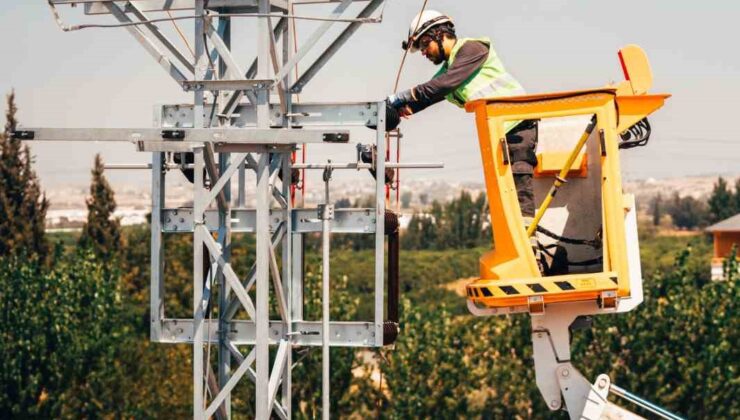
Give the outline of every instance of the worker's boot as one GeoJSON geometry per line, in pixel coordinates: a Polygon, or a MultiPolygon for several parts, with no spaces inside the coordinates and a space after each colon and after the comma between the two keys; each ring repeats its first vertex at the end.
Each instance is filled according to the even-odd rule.
{"type": "Polygon", "coordinates": [[[555,251],[548,271],[548,275],[564,275],[569,274],[568,253],[566,248],[559,244],[555,247],[555,251]]]}
{"type": "MultiPolygon", "coordinates": [[[[376,167],[375,163],[377,160],[377,152],[375,146],[358,144],[359,155],[361,162],[371,164],[369,171],[373,177],[373,178],[377,179],[376,174],[376,167]]],[[[385,168],[385,184],[392,184],[394,180],[395,172],[392,168],[385,168]]]]}

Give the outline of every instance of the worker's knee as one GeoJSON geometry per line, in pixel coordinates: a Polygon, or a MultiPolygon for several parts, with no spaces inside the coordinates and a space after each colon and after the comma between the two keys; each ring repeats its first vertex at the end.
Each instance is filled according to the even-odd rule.
{"type": "Polygon", "coordinates": [[[527,174],[531,175],[537,163],[536,151],[538,130],[536,121],[524,121],[509,132],[506,137],[511,161],[513,174],[527,174]]]}
{"type": "Polygon", "coordinates": [[[514,174],[514,178],[517,195],[522,215],[526,217],[533,217],[535,213],[535,202],[532,178],[533,178],[531,174],[514,174]]]}

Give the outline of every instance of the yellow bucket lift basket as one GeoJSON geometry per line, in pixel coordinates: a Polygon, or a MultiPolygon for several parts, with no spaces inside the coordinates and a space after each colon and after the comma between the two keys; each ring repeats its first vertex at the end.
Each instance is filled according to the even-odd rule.
{"type": "Polygon", "coordinates": [[[646,56],[639,47],[632,45],[620,50],[619,56],[627,80],[616,86],[585,90],[512,97],[481,99],[466,103],[466,110],[475,114],[493,232],[493,250],[480,257],[480,278],[467,285],[466,290],[469,308],[495,309],[492,313],[541,312],[550,303],[585,301],[595,301],[603,308],[615,308],[619,299],[631,297],[630,264],[637,265],[638,270],[631,273],[641,282],[639,271],[639,251],[636,262],[630,262],[628,248],[637,246],[636,237],[625,230],[626,214],[635,207],[632,197],[623,194],[619,151],[620,135],[663,105],[668,94],[646,94],[653,80],[646,56]],[[562,219],[575,226],[582,220],[594,219],[592,242],[598,242],[599,263],[567,274],[546,276],[541,273],[519,206],[504,128],[506,121],[559,119],[579,116],[584,121],[590,120],[596,124],[573,149],[549,153],[541,136],[538,148],[546,151],[538,155],[539,164],[535,171],[535,181],[543,185],[562,184],[563,200],[540,206],[543,201],[556,200],[554,192],[538,193],[542,188],[535,188],[535,197],[541,209],[539,222],[562,219]],[[587,193],[589,187],[595,195],[579,195],[579,188],[587,193]]]}

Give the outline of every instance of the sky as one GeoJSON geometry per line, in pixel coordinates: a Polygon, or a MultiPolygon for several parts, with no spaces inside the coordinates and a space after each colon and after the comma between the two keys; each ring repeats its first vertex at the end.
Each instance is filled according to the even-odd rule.
{"type": "MultiPolygon", "coordinates": [[[[623,152],[623,174],[626,179],[660,178],[701,175],[740,175],[740,137],[736,129],[740,76],[740,59],[735,43],[740,37],[740,2],[720,0],[691,1],[637,0],[610,2],[580,0],[514,1],[429,0],[428,7],[448,13],[455,21],[459,36],[489,36],[508,70],[532,93],[592,88],[623,80],[616,50],[632,42],[645,48],[655,77],[651,92],[673,94],[664,107],[650,118],[653,132],[649,146],[623,152]]],[[[20,122],[27,127],[152,127],[155,104],[191,102],[193,95],[184,93],[124,29],[93,29],[64,33],[56,26],[45,1],[5,0],[0,18],[0,92],[16,91],[20,122]]],[[[400,44],[421,4],[420,0],[389,0],[383,11],[383,23],[364,25],[308,86],[300,100],[325,102],[379,100],[391,93],[402,54],[400,44]]],[[[483,180],[473,115],[443,102],[403,122],[402,158],[408,162],[444,162],[445,169],[404,172],[404,178],[474,182],[483,180]]],[[[108,163],[145,163],[150,155],[136,153],[131,144],[33,144],[37,171],[45,188],[71,184],[87,184],[94,153],[101,152],[108,163]]],[[[243,68],[256,48],[253,19],[239,19],[234,25],[234,51],[243,68]]],[[[419,55],[408,56],[401,78],[401,90],[427,80],[436,72],[434,66],[419,55]]],[[[84,16],[81,7],[59,7],[66,24],[114,22],[110,16],[84,16]]],[[[308,162],[354,160],[353,146],[338,151],[310,150],[308,162]]],[[[148,173],[120,171],[108,174],[114,184],[146,182],[148,173]]],[[[331,5],[298,6],[297,14],[326,16],[331,5]]],[[[363,128],[352,131],[352,142],[372,142],[373,132],[363,128]]],[[[298,22],[299,45],[318,23],[298,22]]],[[[337,23],[317,48],[343,28],[337,23]]],[[[192,22],[179,23],[185,33],[192,33],[192,22]]],[[[162,26],[177,41],[171,25],[162,26]]],[[[357,11],[365,2],[352,6],[347,12],[357,11]]]]}

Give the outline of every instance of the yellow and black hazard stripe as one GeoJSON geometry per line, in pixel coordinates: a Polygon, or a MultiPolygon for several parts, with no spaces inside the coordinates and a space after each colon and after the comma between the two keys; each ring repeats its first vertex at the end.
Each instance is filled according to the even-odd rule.
{"type": "Polygon", "coordinates": [[[489,307],[501,307],[521,305],[526,305],[529,297],[534,296],[542,296],[545,303],[598,299],[601,292],[617,290],[618,280],[616,273],[608,272],[606,273],[580,274],[548,277],[510,280],[497,280],[479,279],[466,286],[467,297],[476,303],[482,304],[489,307]]]}

